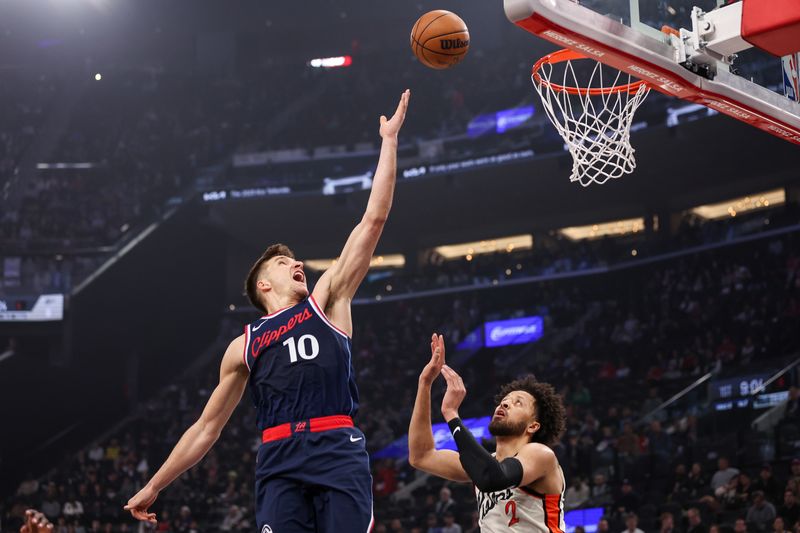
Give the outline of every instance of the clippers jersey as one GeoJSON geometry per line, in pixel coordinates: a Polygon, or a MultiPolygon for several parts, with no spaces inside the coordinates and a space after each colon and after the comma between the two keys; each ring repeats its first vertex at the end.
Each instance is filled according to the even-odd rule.
{"type": "Polygon", "coordinates": [[[312,296],[295,305],[265,316],[245,326],[245,345],[244,360],[250,372],[249,382],[251,393],[257,412],[257,422],[261,430],[286,423],[331,415],[355,415],[358,408],[358,395],[352,364],[352,343],[350,338],[329,321],[312,296]]]}
{"type": "Polygon", "coordinates": [[[566,529],[564,518],[564,499],[565,483],[563,483],[561,494],[541,494],[528,488],[523,487],[511,488],[491,493],[484,493],[475,487],[476,498],[478,502],[479,524],[482,533],[515,532],[513,531],[543,533],[564,533],[566,529]]]}

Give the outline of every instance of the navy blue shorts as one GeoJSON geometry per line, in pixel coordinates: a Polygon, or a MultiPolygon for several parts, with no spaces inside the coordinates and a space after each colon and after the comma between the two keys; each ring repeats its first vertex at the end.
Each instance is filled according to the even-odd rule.
{"type": "Polygon", "coordinates": [[[256,516],[259,532],[264,533],[326,532],[346,533],[369,532],[373,526],[372,503],[372,482],[364,434],[356,428],[348,427],[313,433],[309,432],[295,433],[290,437],[261,444],[257,455],[255,497],[256,516]]]}

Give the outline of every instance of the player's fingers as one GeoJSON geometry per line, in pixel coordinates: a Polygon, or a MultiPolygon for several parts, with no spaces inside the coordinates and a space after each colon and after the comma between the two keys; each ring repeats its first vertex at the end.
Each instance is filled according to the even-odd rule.
{"type": "Polygon", "coordinates": [[[402,115],[404,111],[406,104],[406,95],[407,94],[403,93],[400,98],[395,113],[397,115],[402,115]]]}
{"type": "Polygon", "coordinates": [[[450,367],[445,364],[442,370],[444,373],[446,368],[447,375],[449,376],[448,383],[452,383],[453,387],[456,388],[463,386],[463,381],[460,380],[460,376],[450,367]]]}
{"type": "Polygon", "coordinates": [[[442,374],[444,375],[447,382],[448,388],[455,385],[454,378],[454,372],[446,365],[445,364],[442,368],[442,374]]]}

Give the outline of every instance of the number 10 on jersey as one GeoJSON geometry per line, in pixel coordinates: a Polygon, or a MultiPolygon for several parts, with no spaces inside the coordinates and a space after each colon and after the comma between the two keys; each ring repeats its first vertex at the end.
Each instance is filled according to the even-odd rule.
{"type": "Polygon", "coordinates": [[[319,353],[319,343],[315,336],[309,334],[305,334],[296,340],[294,337],[289,338],[283,342],[283,346],[288,346],[290,355],[290,362],[294,363],[298,362],[298,356],[305,360],[311,360],[317,357],[319,353]]]}

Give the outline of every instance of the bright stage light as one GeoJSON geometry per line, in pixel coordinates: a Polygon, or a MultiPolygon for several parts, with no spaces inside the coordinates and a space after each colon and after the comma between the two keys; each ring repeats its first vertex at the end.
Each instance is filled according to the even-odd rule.
{"type": "Polygon", "coordinates": [[[347,67],[352,64],[352,57],[348,55],[349,56],[345,56],[322,58],[317,58],[310,60],[308,64],[312,67],[317,68],[330,68],[347,67]]]}

